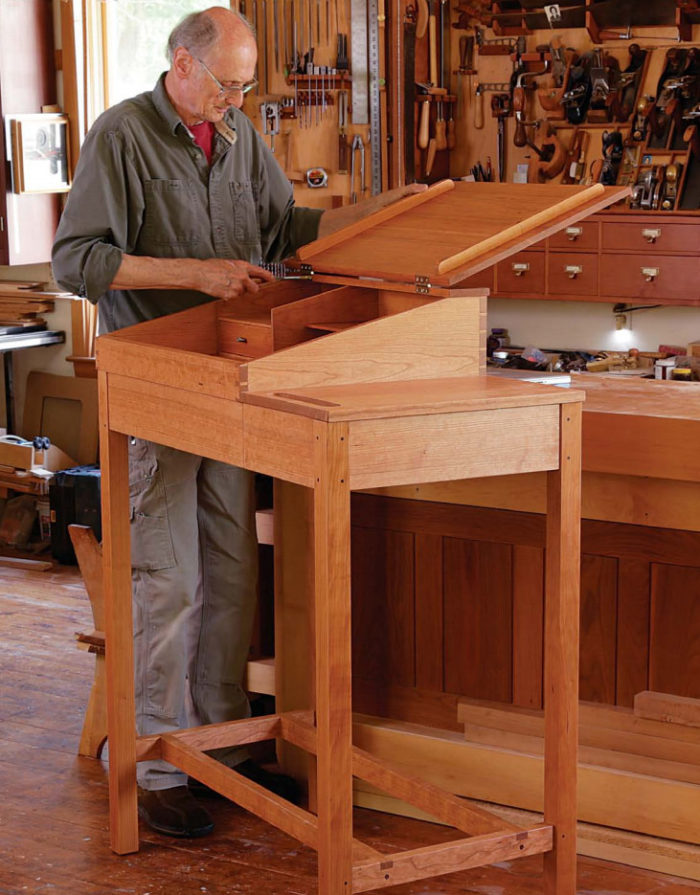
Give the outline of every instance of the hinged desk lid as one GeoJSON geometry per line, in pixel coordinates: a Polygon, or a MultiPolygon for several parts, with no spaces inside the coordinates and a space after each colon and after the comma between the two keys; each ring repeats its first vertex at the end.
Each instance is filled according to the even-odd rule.
{"type": "Polygon", "coordinates": [[[455,182],[448,180],[401,200],[350,226],[313,242],[299,250],[297,257],[312,267],[315,274],[353,277],[369,277],[390,282],[415,283],[417,276],[436,286],[451,286],[581,219],[625,197],[630,191],[628,187],[604,187],[600,184],[588,187],[553,184],[512,184],[455,182]]]}

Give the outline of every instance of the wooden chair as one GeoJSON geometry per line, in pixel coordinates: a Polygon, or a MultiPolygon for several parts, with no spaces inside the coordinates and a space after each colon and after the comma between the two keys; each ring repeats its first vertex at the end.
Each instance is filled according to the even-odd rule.
{"type": "Polygon", "coordinates": [[[77,647],[95,655],[95,675],[85,715],[78,751],[80,755],[99,759],[107,736],[107,717],[105,651],[102,564],[102,549],[92,529],[88,526],[72,524],[68,528],[71,539],[90,602],[93,616],[94,629],[89,632],[76,632],[77,647]]]}

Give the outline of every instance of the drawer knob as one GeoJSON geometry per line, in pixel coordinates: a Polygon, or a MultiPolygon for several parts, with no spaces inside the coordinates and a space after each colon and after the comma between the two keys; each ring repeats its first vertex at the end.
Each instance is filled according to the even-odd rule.
{"type": "Polygon", "coordinates": [[[660,268],[656,267],[642,267],[641,270],[642,275],[645,277],[646,282],[653,282],[655,278],[659,276],[660,272],[660,268]]]}
{"type": "Polygon", "coordinates": [[[571,226],[566,228],[565,233],[569,241],[575,241],[583,235],[583,227],[579,226],[571,226]]]}
{"type": "Polygon", "coordinates": [[[642,236],[648,243],[653,244],[656,240],[660,238],[661,234],[661,228],[647,228],[642,230],[642,236]]]}
{"type": "Polygon", "coordinates": [[[524,275],[525,273],[529,271],[530,267],[529,263],[512,263],[512,270],[515,275],[519,277],[524,275]]]}
{"type": "Polygon", "coordinates": [[[570,279],[575,279],[579,275],[583,273],[583,269],[582,265],[567,265],[564,269],[570,279]]]}

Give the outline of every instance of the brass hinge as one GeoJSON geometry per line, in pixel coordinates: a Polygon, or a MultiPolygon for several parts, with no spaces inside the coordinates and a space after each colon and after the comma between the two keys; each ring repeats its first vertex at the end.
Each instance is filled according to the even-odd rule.
{"type": "Polygon", "coordinates": [[[415,275],[415,289],[416,293],[421,294],[429,294],[431,289],[431,285],[430,278],[427,276],[415,275]]]}

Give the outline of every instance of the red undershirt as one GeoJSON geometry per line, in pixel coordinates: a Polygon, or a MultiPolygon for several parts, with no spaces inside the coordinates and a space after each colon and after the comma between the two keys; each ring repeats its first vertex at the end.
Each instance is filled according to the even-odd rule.
{"type": "Polygon", "coordinates": [[[215,128],[212,122],[205,121],[198,124],[190,125],[189,129],[192,134],[197,145],[201,147],[205,154],[208,163],[211,164],[213,147],[213,141],[215,128]]]}

